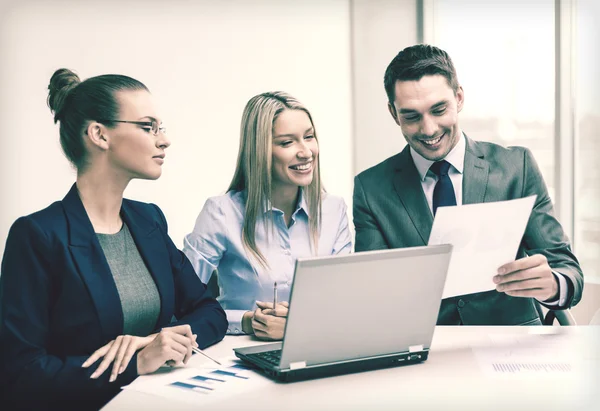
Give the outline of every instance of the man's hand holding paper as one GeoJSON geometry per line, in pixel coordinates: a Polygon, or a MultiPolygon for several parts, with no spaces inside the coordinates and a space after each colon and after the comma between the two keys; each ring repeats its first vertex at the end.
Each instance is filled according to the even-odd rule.
{"type": "Polygon", "coordinates": [[[536,254],[505,264],[498,269],[498,275],[494,276],[493,281],[497,284],[496,290],[515,297],[530,297],[535,298],[540,301],[545,301],[557,299],[559,290],[558,281],[551,269],[545,256],[540,254],[536,254]]]}
{"type": "Polygon", "coordinates": [[[534,296],[543,296],[542,301],[555,296],[558,286],[544,256],[538,255],[514,261],[537,196],[531,196],[514,200],[464,205],[456,207],[438,207],[429,240],[429,245],[451,243],[454,247],[442,298],[493,290],[501,283],[511,295],[534,296]],[[507,271],[498,279],[499,267],[507,271]]]}

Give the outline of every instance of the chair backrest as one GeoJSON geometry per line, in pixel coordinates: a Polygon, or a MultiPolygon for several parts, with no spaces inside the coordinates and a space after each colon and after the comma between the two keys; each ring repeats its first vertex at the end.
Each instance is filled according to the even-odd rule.
{"type": "Polygon", "coordinates": [[[220,295],[220,291],[218,283],[218,271],[214,270],[207,284],[206,283],[207,287],[208,290],[214,298],[216,298],[220,295]]]}
{"type": "Polygon", "coordinates": [[[553,325],[554,319],[558,320],[558,323],[563,326],[577,325],[576,321],[569,309],[564,310],[549,310],[545,317],[543,321],[544,325],[553,325]]]}

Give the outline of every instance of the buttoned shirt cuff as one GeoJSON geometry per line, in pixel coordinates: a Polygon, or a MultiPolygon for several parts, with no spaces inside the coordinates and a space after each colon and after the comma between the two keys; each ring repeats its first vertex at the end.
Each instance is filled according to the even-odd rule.
{"type": "Polygon", "coordinates": [[[240,335],[244,334],[242,327],[242,318],[244,314],[247,310],[225,310],[227,318],[229,325],[227,331],[227,335],[240,335]]]}
{"type": "Polygon", "coordinates": [[[567,301],[568,289],[567,281],[566,277],[562,274],[552,270],[553,275],[557,278],[558,282],[558,286],[559,290],[558,299],[547,301],[539,301],[547,306],[552,307],[564,307],[567,301]]]}

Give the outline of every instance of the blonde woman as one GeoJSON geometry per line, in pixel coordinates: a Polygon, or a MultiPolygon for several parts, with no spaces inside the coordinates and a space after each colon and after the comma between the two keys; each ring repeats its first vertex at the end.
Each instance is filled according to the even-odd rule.
{"type": "Polygon", "coordinates": [[[319,169],[319,147],[315,127],[309,111],[293,97],[283,92],[268,92],[256,96],[249,100],[243,113],[239,154],[234,176],[226,194],[208,199],[198,217],[193,231],[184,238],[184,250],[202,281],[207,284],[214,271],[218,269],[219,300],[225,310],[229,323],[228,334],[253,334],[262,339],[277,340],[282,338],[287,314],[290,287],[294,271],[295,260],[300,257],[349,253],[352,248],[345,203],[341,198],[325,193],[322,187],[319,169]],[[272,301],[275,282],[280,303],[273,311],[272,301]]]}

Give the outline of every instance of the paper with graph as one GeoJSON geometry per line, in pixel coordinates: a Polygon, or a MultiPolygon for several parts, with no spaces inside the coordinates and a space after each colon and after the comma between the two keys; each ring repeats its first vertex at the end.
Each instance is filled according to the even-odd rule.
{"type": "Polygon", "coordinates": [[[574,345],[567,335],[558,334],[541,336],[542,335],[488,333],[489,343],[485,346],[472,347],[481,371],[486,377],[503,378],[565,378],[570,379],[580,376],[582,371],[581,362],[581,353],[574,345]]]}
{"type": "Polygon", "coordinates": [[[220,359],[223,366],[216,368],[197,368],[189,367],[165,368],[154,374],[139,377],[130,385],[123,387],[123,389],[133,390],[159,396],[170,399],[198,405],[214,402],[255,389],[266,384],[274,384],[269,379],[251,370],[236,359],[220,359]]]}
{"type": "Polygon", "coordinates": [[[453,244],[453,250],[443,295],[444,298],[496,289],[492,279],[501,265],[514,261],[535,201],[536,195],[524,198],[506,201],[437,208],[428,245],[453,244]]]}

